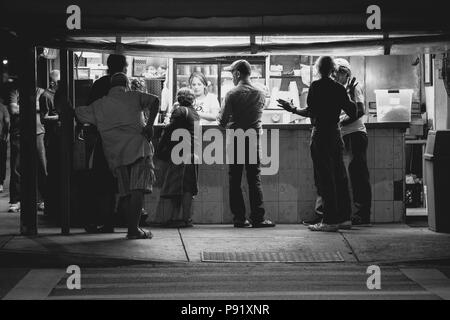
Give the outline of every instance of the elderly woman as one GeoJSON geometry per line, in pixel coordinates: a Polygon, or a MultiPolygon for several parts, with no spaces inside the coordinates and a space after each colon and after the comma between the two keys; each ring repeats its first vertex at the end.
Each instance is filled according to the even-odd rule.
{"type": "Polygon", "coordinates": [[[323,221],[316,224],[310,225],[309,229],[313,231],[336,231],[340,228],[345,229],[351,228],[350,218],[351,214],[351,203],[347,176],[343,158],[343,142],[341,136],[339,121],[342,109],[354,121],[358,115],[355,102],[350,99],[345,87],[333,80],[331,76],[336,67],[331,57],[325,56],[319,58],[316,66],[321,78],[312,83],[308,92],[307,103],[308,107],[304,109],[296,109],[289,103],[283,100],[279,100],[279,105],[288,111],[306,117],[311,117],[313,126],[310,149],[315,173],[316,185],[323,199],[323,221]]]}
{"type": "Polygon", "coordinates": [[[191,209],[193,197],[198,194],[198,164],[195,164],[194,144],[198,143],[198,139],[195,135],[194,125],[199,122],[200,117],[194,107],[195,96],[193,91],[188,88],[183,88],[178,91],[177,96],[178,106],[174,108],[171,115],[170,122],[165,128],[163,137],[161,138],[159,150],[163,146],[171,146],[167,149],[171,150],[174,143],[178,142],[171,142],[171,135],[177,129],[184,129],[189,132],[190,140],[187,142],[190,148],[188,154],[182,154],[183,161],[179,164],[175,164],[172,159],[168,159],[169,164],[160,194],[161,198],[169,198],[172,206],[172,215],[166,224],[167,227],[174,227],[178,228],[187,227],[192,227],[192,214],[191,209]],[[179,218],[180,208],[182,212],[181,218],[179,218]]]}
{"type": "Polygon", "coordinates": [[[153,133],[153,122],[159,110],[159,100],[156,96],[136,91],[128,91],[129,83],[126,74],[119,72],[111,75],[111,88],[106,96],[93,102],[87,106],[80,106],[75,109],[76,116],[81,123],[90,123],[97,127],[102,139],[102,145],[109,167],[117,179],[118,184],[119,196],[124,201],[128,220],[128,239],[152,239],[152,233],[148,230],[142,229],[139,225],[144,199],[144,194],[153,192],[152,186],[155,179],[153,160],[153,147],[150,141],[153,133]],[[144,109],[149,109],[149,118],[147,126],[142,123],[142,113],[144,109]]]}

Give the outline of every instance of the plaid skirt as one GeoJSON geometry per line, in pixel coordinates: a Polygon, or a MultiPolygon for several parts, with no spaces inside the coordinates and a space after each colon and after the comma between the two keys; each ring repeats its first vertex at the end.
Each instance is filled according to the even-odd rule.
{"type": "Polygon", "coordinates": [[[118,190],[119,196],[122,197],[128,195],[133,191],[139,190],[145,193],[152,193],[152,187],[156,179],[154,171],[154,165],[151,157],[142,157],[137,160],[133,163],[129,165],[119,167],[114,170],[114,174],[117,178],[118,190]]]}
{"type": "Polygon", "coordinates": [[[198,164],[177,164],[170,163],[165,174],[164,181],[161,190],[160,197],[165,198],[172,198],[176,197],[181,196],[185,193],[191,193],[194,195],[198,195],[198,164]]]}

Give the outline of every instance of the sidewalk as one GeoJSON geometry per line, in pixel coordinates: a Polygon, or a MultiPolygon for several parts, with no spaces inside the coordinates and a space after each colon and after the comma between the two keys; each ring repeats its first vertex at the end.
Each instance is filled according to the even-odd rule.
{"type": "Polygon", "coordinates": [[[19,220],[18,214],[7,213],[3,203],[0,207],[0,264],[16,263],[27,264],[51,263],[88,265],[158,263],[200,263],[202,251],[233,253],[252,252],[294,252],[305,254],[339,252],[345,263],[391,263],[450,259],[450,234],[435,233],[425,228],[413,228],[403,224],[375,225],[371,227],[355,227],[351,230],[334,233],[322,233],[312,232],[302,225],[278,225],[274,228],[264,229],[237,229],[229,225],[198,225],[189,229],[176,229],[150,228],[155,237],[150,240],[125,240],[126,229],[119,229],[113,234],[90,235],[79,229],[72,229],[69,236],[60,235],[60,229],[40,227],[38,237],[21,237],[18,232],[19,220]]]}

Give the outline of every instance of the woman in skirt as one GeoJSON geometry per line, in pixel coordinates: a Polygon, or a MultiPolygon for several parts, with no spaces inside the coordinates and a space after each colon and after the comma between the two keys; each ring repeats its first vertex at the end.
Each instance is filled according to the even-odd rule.
{"type": "Polygon", "coordinates": [[[194,127],[199,124],[200,118],[193,106],[195,102],[195,96],[192,90],[188,88],[182,88],[177,93],[177,99],[178,105],[173,111],[171,115],[170,122],[165,128],[165,132],[160,142],[164,146],[170,146],[169,151],[178,143],[183,143],[184,149],[175,155],[183,159],[181,162],[171,156],[168,161],[169,163],[165,176],[160,196],[162,198],[170,199],[171,209],[171,216],[164,226],[177,228],[188,227],[192,227],[192,201],[194,196],[198,194],[198,165],[196,162],[197,157],[193,151],[199,148],[194,148],[194,144],[198,143],[198,137],[196,137],[194,127]],[[184,129],[190,138],[189,141],[171,141],[171,134],[178,129],[184,129]]]}

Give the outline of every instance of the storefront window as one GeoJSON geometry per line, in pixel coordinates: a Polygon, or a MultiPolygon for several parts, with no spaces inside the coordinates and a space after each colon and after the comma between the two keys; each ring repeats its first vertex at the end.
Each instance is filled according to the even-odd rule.
{"type": "Polygon", "coordinates": [[[176,86],[177,90],[183,87],[189,87],[189,78],[193,72],[199,72],[203,74],[206,78],[208,82],[208,91],[213,94],[218,95],[218,65],[216,64],[198,63],[200,64],[181,63],[183,64],[177,64],[176,69],[176,86]]]}
{"type": "MultiPolygon", "coordinates": [[[[221,59],[186,59],[174,60],[175,73],[174,90],[173,94],[175,95],[177,90],[182,87],[188,87],[190,83],[188,83],[190,75],[194,72],[200,72],[204,74],[208,82],[208,91],[218,96],[221,106],[226,93],[235,86],[232,81],[232,76],[230,72],[222,69],[241,57],[229,57],[221,59]]],[[[258,58],[248,59],[252,67],[252,73],[251,77],[253,82],[261,87],[262,90],[268,91],[265,87],[266,83],[265,74],[265,57],[260,57],[258,58]]]]}

